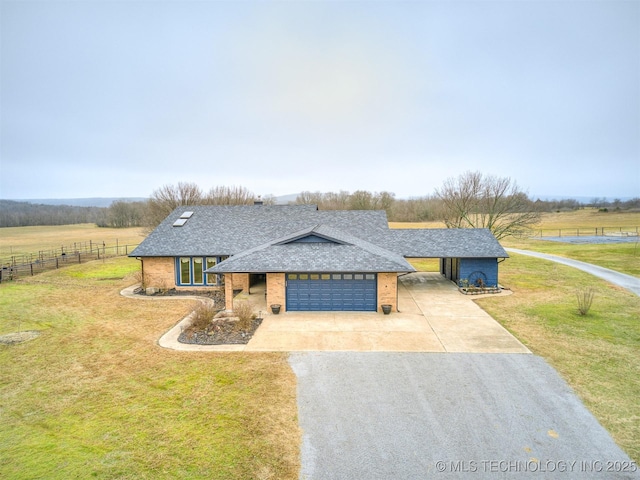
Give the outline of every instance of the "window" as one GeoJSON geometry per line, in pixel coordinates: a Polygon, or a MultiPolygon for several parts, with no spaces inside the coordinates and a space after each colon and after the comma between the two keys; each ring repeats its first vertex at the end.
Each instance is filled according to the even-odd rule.
{"type": "Polygon", "coordinates": [[[180,284],[191,284],[191,265],[190,258],[186,257],[180,257],[180,284]]]}
{"type": "MultiPolygon", "coordinates": [[[[207,285],[215,285],[219,283],[219,276],[215,274],[206,274],[206,281],[207,285]]],[[[217,263],[217,258],[215,257],[207,257],[206,260],[206,269],[208,269],[216,265],[217,263]]]]}
{"type": "Polygon", "coordinates": [[[222,275],[214,274],[204,274],[205,270],[214,266],[221,261],[219,257],[180,257],[176,259],[176,284],[180,286],[200,286],[204,285],[217,286],[225,284],[222,275]]]}
{"type": "Polygon", "coordinates": [[[193,284],[204,284],[203,275],[203,258],[193,258],[193,284]]]}

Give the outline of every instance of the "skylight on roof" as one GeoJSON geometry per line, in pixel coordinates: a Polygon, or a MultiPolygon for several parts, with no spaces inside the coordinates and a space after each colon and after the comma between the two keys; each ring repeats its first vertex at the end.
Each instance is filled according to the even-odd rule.
{"type": "Polygon", "coordinates": [[[184,225],[187,221],[189,219],[185,218],[179,218],[173,223],[173,227],[180,227],[184,225]]]}
{"type": "Polygon", "coordinates": [[[190,219],[194,212],[192,211],[186,211],[179,217],[182,219],[190,219]]]}

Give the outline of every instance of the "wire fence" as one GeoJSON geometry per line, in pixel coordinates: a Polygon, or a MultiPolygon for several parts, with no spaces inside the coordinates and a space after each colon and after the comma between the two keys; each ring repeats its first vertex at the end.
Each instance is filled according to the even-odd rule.
{"type": "Polygon", "coordinates": [[[85,241],[87,242],[75,242],[69,245],[64,245],[56,249],[42,250],[36,253],[16,255],[2,259],[0,271],[0,283],[15,280],[27,276],[32,276],[50,270],[56,269],[75,264],[83,263],[94,260],[128,255],[137,245],[119,245],[117,241],[115,245],[108,245],[104,242],[85,241]]]}
{"type": "Polygon", "coordinates": [[[640,227],[636,226],[632,226],[630,227],[590,227],[551,229],[538,229],[533,231],[531,236],[536,237],[569,237],[594,236],[639,237],[640,227]]]}

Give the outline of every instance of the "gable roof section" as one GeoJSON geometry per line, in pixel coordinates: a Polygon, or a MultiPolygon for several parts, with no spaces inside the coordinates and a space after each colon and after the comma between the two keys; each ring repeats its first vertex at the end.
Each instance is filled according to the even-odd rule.
{"type": "Polygon", "coordinates": [[[416,270],[401,256],[371,243],[324,225],[319,225],[310,229],[306,229],[258,246],[227,259],[206,271],[208,273],[218,273],[239,272],[248,273],[271,272],[399,272],[411,272],[416,270]],[[319,243],[297,243],[292,241],[307,235],[314,235],[333,240],[333,242],[319,243]]]}

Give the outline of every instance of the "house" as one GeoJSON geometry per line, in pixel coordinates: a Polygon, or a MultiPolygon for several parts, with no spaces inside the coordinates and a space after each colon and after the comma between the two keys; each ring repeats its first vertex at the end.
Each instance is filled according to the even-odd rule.
{"type": "Polygon", "coordinates": [[[509,257],[491,232],[485,229],[389,229],[385,211],[321,211],[314,205],[269,206],[256,204],[252,206],[203,206],[181,207],[173,211],[129,256],[141,259],[144,286],[165,289],[225,289],[226,309],[233,310],[233,293],[237,290],[250,291],[250,286],[260,279],[266,280],[267,304],[280,304],[282,311],[381,311],[381,306],[387,304],[397,312],[398,276],[415,270],[406,258],[440,258],[441,273],[454,282],[467,280],[473,284],[498,285],[498,260],[509,257]]]}

